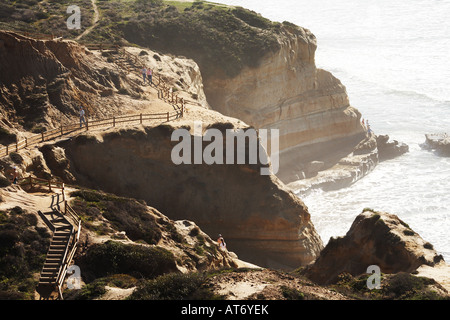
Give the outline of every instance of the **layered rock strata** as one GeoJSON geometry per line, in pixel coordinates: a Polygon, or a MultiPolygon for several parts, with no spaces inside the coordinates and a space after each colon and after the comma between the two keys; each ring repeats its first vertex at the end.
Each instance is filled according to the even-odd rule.
{"type": "MultiPolygon", "coordinates": [[[[236,252],[240,259],[260,266],[271,267],[294,268],[308,263],[314,260],[322,248],[322,242],[311,221],[307,207],[274,175],[261,175],[260,169],[265,166],[258,164],[225,165],[217,164],[184,164],[176,165],[171,158],[171,151],[178,142],[171,141],[171,134],[178,128],[184,128],[192,131],[193,125],[187,121],[178,121],[174,123],[152,127],[130,128],[93,135],[82,135],[74,139],[61,142],[55,148],[55,156],[59,157],[61,153],[58,147],[63,148],[69,161],[70,172],[75,178],[77,184],[106,191],[111,193],[143,199],[172,219],[185,219],[193,221],[213,239],[220,233],[224,236],[229,250],[236,252]]],[[[203,129],[214,128],[221,130],[242,128],[249,129],[246,125],[228,121],[224,123],[209,122],[204,124],[203,129]]],[[[58,162],[53,160],[47,149],[44,154],[49,167],[58,162]]],[[[193,144],[200,136],[191,137],[193,144]]],[[[54,170],[62,170],[57,165],[54,170]]]]}
{"type": "Polygon", "coordinates": [[[313,161],[304,166],[301,179],[287,184],[297,195],[308,195],[312,189],[321,189],[325,191],[337,190],[341,188],[348,187],[372,171],[380,161],[386,161],[402,155],[409,151],[409,146],[404,143],[396,141],[390,141],[389,135],[375,135],[373,134],[368,136],[363,140],[347,155],[341,155],[342,157],[337,163],[330,168],[324,168],[324,162],[313,161]]]}
{"type": "Polygon", "coordinates": [[[331,167],[350,152],[364,137],[365,133],[360,121],[361,115],[359,111],[351,106],[344,85],[330,73],[315,66],[314,58],[316,47],[316,38],[309,30],[301,28],[293,29],[279,34],[280,49],[275,53],[269,53],[262,58],[257,68],[246,67],[235,78],[211,77],[205,79],[205,93],[212,108],[224,114],[238,118],[257,128],[280,129],[280,169],[278,176],[285,184],[299,179],[298,175],[310,161],[323,161],[326,169],[331,167]]]}
{"type": "MultiPolygon", "coordinates": [[[[89,52],[83,47],[72,41],[50,40],[46,41],[33,39],[10,32],[0,30],[0,58],[2,62],[0,66],[0,110],[4,119],[11,123],[22,124],[26,130],[33,131],[47,127],[53,127],[77,117],[79,104],[84,104],[88,116],[104,116],[103,110],[95,107],[99,102],[100,97],[110,96],[122,87],[127,86],[133,92],[137,94],[142,91],[139,87],[133,84],[111,64],[89,52]]],[[[107,104],[105,97],[102,104],[110,105],[111,111],[118,111],[109,100],[107,104]]]]}

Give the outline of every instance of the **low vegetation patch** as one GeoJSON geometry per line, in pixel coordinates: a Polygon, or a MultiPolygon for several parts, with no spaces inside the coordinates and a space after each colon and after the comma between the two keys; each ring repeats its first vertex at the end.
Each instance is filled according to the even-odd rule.
{"type": "Polygon", "coordinates": [[[99,297],[107,292],[106,286],[114,287],[119,288],[126,289],[135,287],[138,283],[137,279],[131,276],[124,274],[117,274],[107,277],[99,278],[84,286],[80,289],[75,290],[66,290],[64,293],[64,299],[71,300],[91,300],[99,297]]]}
{"type": "Polygon", "coordinates": [[[151,279],[163,274],[177,271],[175,258],[171,252],[159,247],[151,247],[142,245],[126,244],[115,241],[108,241],[102,244],[94,244],[87,250],[86,254],[78,259],[77,263],[82,270],[83,277],[87,282],[91,282],[96,279],[117,274],[126,274],[136,278],[144,278],[151,279]]]}
{"type": "Polygon", "coordinates": [[[164,275],[152,280],[141,282],[137,288],[129,298],[131,300],[214,300],[221,299],[224,297],[214,294],[206,285],[207,278],[203,274],[197,273],[184,274],[174,273],[169,273],[171,274],[164,275]]]}
{"type": "Polygon", "coordinates": [[[149,209],[145,204],[134,199],[121,197],[92,190],[77,190],[70,195],[76,198],[72,202],[73,207],[79,214],[89,229],[103,233],[109,231],[99,227],[95,222],[102,217],[108,220],[114,229],[118,231],[125,231],[127,236],[134,241],[143,241],[149,244],[156,244],[161,239],[162,233],[160,225],[156,221],[155,217],[150,214],[149,209]]]}
{"type": "Polygon", "coordinates": [[[396,274],[382,274],[380,289],[369,289],[367,285],[367,281],[370,276],[369,274],[360,275],[355,277],[347,273],[340,274],[338,284],[331,286],[337,291],[352,298],[362,300],[448,300],[449,298],[436,290],[436,288],[441,288],[445,291],[435,280],[429,278],[416,276],[405,272],[400,272],[396,274]],[[434,285],[434,287],[429,286],[434,285]]]}
{"type": "Polygon", "coordinates": [[[12,299],[16,300],[21,299],[33,299],[35,290],[37,283],[34,274],[41,271],[45,260],[46,253],[49,247],[51,235],[46,228],[37,227],[37,216],[27,212],[19,207],[15,207],[7,211],[0,211],[0,299],[5,300],[12,299]]]}
{"type": "MultiPolygon", "coordinates": [[[[94,29],[81,40],[87,43],[103,43],[136,45],[148,47],[158,51],[184,56],[194,59],[199,65],[205,78],[217,72],[224,76],[232,77],[238,74],[244,66],[255,67],[266,53],[278,50],[280,46],[277,39],[283,28],[295,31],[298,27],[292,24],[273,22],[250,10],[240,7],[228,6],[204,1],[184,2],[177,1],[143,0],[129,1],[117,0],[103,1],[97,1],[97,6],[100,12],[100,19],[94,29]]],[[[31,0],[16,1],[7,0],[0,3],[0,27],[4,28],[48,34],[50,30],[65,38],[74,39],[92,24],[93,12],[90,0],[65,0],[56,2],[31,0]],[[66,12],[68,5],[78,5],[81,10],[81,29],[67,29],[66,22],[69,16],[66,12]]]]}

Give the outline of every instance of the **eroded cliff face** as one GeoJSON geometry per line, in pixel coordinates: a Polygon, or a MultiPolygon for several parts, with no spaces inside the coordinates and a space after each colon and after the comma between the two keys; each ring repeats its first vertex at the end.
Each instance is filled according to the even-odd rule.
{"type": "Polygon", "coordinates": [[[314,58],[316,47],[316,39],[309,30],[298,28],[283,32],[278,36],[281,48],[278,52],[267,54],[255,69],[247,67],[235,78],[211,77],[205,79],[205,93],[212,108],[226,115],[236,117],[257,128],[272,128],[280,130],[280,169],[278,176],[286,183],[297,180],[307,164],[312,161],[325,161],[325,168],[333,165],[341,158],[349,153],[364,137],[364,130],[360,122],[361,115],[359,111],[351,106],[344,85],[329,72],[316,68],[314,58]]]}
{"type": "Polygon", "coordinates": [[[6,31],[0,31],[0,58],[2,62],[0,66],[0,111],[4,119],[9,123],[15,125],[19,130],[22,125],[25,130],[32,131],[42,127],[52,128],[77,117],[79,104],[84,104],[88,116],[104,116],[104,111],[96,105],[109,106],[111,110],[117,112],[119,108],[108,98],[125,85],[136,94],[143,91],[136,85],[129,81],[123,73],[118,72],[116,66],[107,62],[105,58],[99,57],[90,52],[84,47],[73,41],[53,40],[37,40],[6,31]]]}
{"type": "Polygon", "coordinates": [[[379,267],[382,273],[412,272],[422,265],[433,266],[442,262],[444,258],[434,250],[432,245],[424,240],[403,221],[393,214],[382,212],[375,212],[370,210],[363,212],[355,218],[354,222],[345,236],[331,239],[315,262],[303,270],[304,274],[312,280],[320,284],[336,283],[340,274],[347,272],[354,276],[366,273],[369,266],[375,265],[379,267]]]}
{"type": "MultiPolygon", "coordinates": [[[[220,233],[224,236],[229,250],[236,252],[240,259],[262,266],[269,267],[295,268],[309,263],[314,260],[322,248],[322,242],[311,221],[307,207],[274,175],[261,175],[260,171],[261,165],[180,164],[175,166],[171,158],[172,149],[178,143],[171,140],[171,133],[178,128],[192,129],[192,123],[178,120],[176,122],[155,127],[138,127],[100,133],[93,135],[82,135],[74,139],[58,143],[58,147],[65,149],[65,153],[70,162],[67,165],[79,185],[100,189],[116,194],[142,199],[172,219],[187,219],[193,221],[213,239],[220,233]]],[[[230,127],[230,123],[204,123],[204,129],[211,126],[220,129],[238,127],[236,120],[230,127]]],[[[51,153],[46,150],[45,157],[50,168],[52,167],[51,153]]],[[[248,127],[241,123],[240,128],[248,127]]]]}
{"type": "MultiPolygon", "coordinates": [[[[83,105],[89,119],[106,118],[123,114],[150,113],[159,113],[158,109],[164,102],[157,98],[157,89],[149,86],[143,87],[139,71],[144,65],[153,69],[155,81],[159,76],[175,90],[185,101],[200,105],[207,106],[203,91],[201,74],[196,63],[189,59],[158,54],[153,51],[130,47],[108,50],[90,50],[74,41],[60,39],[50,40],[37,40],[11,32],[0,30],[0,113],[2,117],[0,125],[9,131],[25,134],[24,130],[34,132],[61,126],[59,125],[78,121],[78,106],[83,105]]],[[[171,104],[165,104],[171,109],[172,109],[171,104]]]]}

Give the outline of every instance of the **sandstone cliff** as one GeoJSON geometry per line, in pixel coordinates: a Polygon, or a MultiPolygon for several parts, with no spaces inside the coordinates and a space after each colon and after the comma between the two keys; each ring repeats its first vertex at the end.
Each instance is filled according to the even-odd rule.
{"type": "MultiPolygon", "coordinates": [[[[110,96],[124,86],[130,87],[136,94],[143,91],[131,82],[104,59],[100,59],[74,41],[47,41],[37,40],[6,31],[0,31],[0,55],[2,62],[0,69],[0,109],[5,122],[15,124],[18,129],[24,129],[30,131],[36,131],[57,126],[63,122],[73,121],[77,114],[79,105],[83,103],[89,116],[103,116],[105,111],[95,107],[100,103],[100,96],[110,96]]],[[[118,106],[104,98],[101,103],[117,112],[118,106]]]]}
{"type": "MultiPolygon", "coordinates": [[[[187,219],[193,221],[212,238],[221,233],[225,238],[230,250],[236,252],[240,259],[262,266],[283,267],[293,268],[313,261],[322,248],[322,243],[312,223],[307,207],[273,175],[263,176],[260,172],[261,165],[180,164],[175,166],[171,158],[171,152],[176,143],[171,140],[171,133],[178,128],[193,129],[192,120],[179,120],[169,124],[152,127],[140,127],[81,135],[74,139],[58,142],[53,152],[43,151],[48,167],[56,171],[62,168],[53,166],[55,155],[60,154],[59,148],[63,148],[68,160],[65,165],[75,179],[72,183],[103,190],[116,194],[143,199],[172,219],[187,219]]],[[[198,119],[204,119],[204,129],[214,127],[223,130],[227,128],[249,128],[236,120],[223,117],[212,111],[200,110],[198,114],[192,116],[198,119]],[[208,114],[210,119],[206,122],[208,114]]]]}
{"type": "Polygon", "coordinates": [[[267,53],[261,60],[257,68],[246,67],[235,78],[212,77],[205,79],[205,92],[212,108],[224,114],[239,118],[258,128],[272,128],[280,130],[280,169],[278,176],[285,182],[291,182],[299,179],[307,164],[312,161],[321,161],[325,163],[324,169],[333,165],[341,158],[347,155],[364,137],[364,130],[360,123],[361,113],[351,106],[344,85],[329,72],[316,68],[314,58],[316,47],[316,39],[310,31],[302,28],[292,28],[281,33],[278,37],[280,48],[276,53],[267,53]]]}
{"type": "MultiPolygon", "coordinates": [[[[175,142],[170,141],[171,133],[178,128],[193,128],[193,120],[202,120],[204,128],[215,127],[223,132],[227,129],[250,127],[238,119],[226,117],[217,112],[205,109],[205,102],[202,90],[201,77],[195,64],[182,58],[172,58],[147,50],[142,59],[153,68],[183,94],[191,97],[192,104],[188,105],[188,111],[183,119],[166,125],[111,130],[94,132],[61,142],[53,146],[43,146],[39,150],[24,150],[18,169],[22,176],[32,173],[43,178],[59,177],[68,183],[91,187],[116,194],[143,199],[172,219],[181,220],[186,219],[194,221],[213,238],[222,233],[231,249],[243,259],[264,266],[280,266],[292,268],[312,262],[322,247],[322,243],[312,224],[306,207],[275,175],[261,176],[260,165],[175,165],[170,158],[175,142]],[[202,106],[195,106],[195,101],[202,106]]],[[[38,90],[45,100],[43,105],[28,103],[23,106],[41,112],[31,118],[36,123],[52,126],[62,115],[61,107],[67,108],[67,118],[76,120],[77,93],[83,96],[91,105],[98,116],[131,112],[141,109],[158,111],[163,107],[173,111],[171,104],[159,107],[154,88],[142,86],[137,73],[131,74],[116,61],[119,57],[113,53],[103,54],[92,52],[72,41],[38,41],[7,32],[3,32],[4,45],[2,53],[16,70],[15,76],[5,71],[3,110],[13,125],[20,110],[12,97],[23,98],[24,79],[31,79],[30,89],[38,90]],[[55,100],[51,100],[47,84],[55,78],[62,79],[55,100]],[[146,100],[116,93],[124,87],[146,95],[146,100]],[[22,55],[33,61],[33,65],[21,66],[16,57],[22,55]],[[41,88],[34,85],[35,78],[41,77],[43,82],[41,88]],[[121,79],[116,87],[113,74],[121,79]],[[38,117],[42,113],[47,122],[38,117]],[[101,72],[110,76],[100,76],[101,72]]],[[[3,163],[5,167],[13,165],[10,159],[3,163]]],[[[142,50],[135,49],[133,53],[138,56],[142,50]]]]}
{"type": "MultiPolygon", "coordinates": [[[[0,125],[7,131],[19,136],[26,135],[26,131],[39,132],[65,124],[78,121],[78,105],[84,105],[88,119],[106,118],[119,115],[142,112],[152,113],[173,110],[172,106],[158,99],[157,89],[149,86],[142,86],[139,71],[144,65],[153,69],[156,75],[160,76],[170,85],[181,93],[180,97],[198,104],[207,105],[204,97],[202,79],[198,66],[194,61],[185,58],[160,55],[150,50],[124,47],[119,50],[92,51],[74,41],[61,39],[51,40],[37,40],[7,31],[0,31],[0,58],[2,62],[0,66],[0,111],[2,118],[0,125]]],[[[6,141],[0,135],[0,143],[11,143],[12,138],[6,141]]]]}
{"type": "Polygon", "coordinates": [[[304,274],[314,281],[320,284],[336,283],[340,274],[347,273],[356,276],[367,272],[367,268],[372,265],[378,266],[382,273],[393,273],[404,272],[411,273],[423,265],[434,266],[443,261],[442,255],[438,255],[431,244],[427,242],[395,215],[382,212],[374,212],[370,210],[366,210],[356,217],[350,229],[344,237],[332,238],[314,263],[305,268],[304,274]]]}
{"type": "Polygon", "coordinates": [[[154,8],[153,17],[140,21],[130,21],[118,27],[128,41],[169,53],[186,56],[196,61],[202,73],[206,98],[211,108],[225,115],[240,119],[256,128],[280,129],[280,169],[277,175],[285,184],[302,178],[305,168],[312,161],[324,162],[324,170],[334,165],[342,158],[350,154],[355,146],[364,138],[364,129],[360,122],[361,113],[351,106],[344,85],[329,72],[315,67],[316,38],[310,31],[287,22],[279,23],[273,22],[252,11],[238,7],[195,3],[181,12],[173,8],[154,8]]]}

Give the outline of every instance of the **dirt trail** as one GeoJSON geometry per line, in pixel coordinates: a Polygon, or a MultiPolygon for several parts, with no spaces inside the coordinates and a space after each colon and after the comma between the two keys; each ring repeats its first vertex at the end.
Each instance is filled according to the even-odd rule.
{"type": "Polygon", "coordinates": [[[99,20],[99,12],[96,4],[96,0],[91,0],[92,5],[94,10],[94,15],[92,25],[86,29],[83,33],[78,36],[75,40],[79,40],[83,37],[90,33],[96,25],[99,20]]]}

